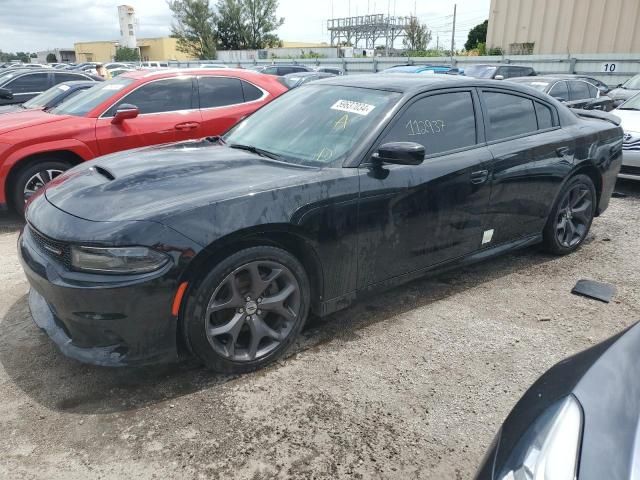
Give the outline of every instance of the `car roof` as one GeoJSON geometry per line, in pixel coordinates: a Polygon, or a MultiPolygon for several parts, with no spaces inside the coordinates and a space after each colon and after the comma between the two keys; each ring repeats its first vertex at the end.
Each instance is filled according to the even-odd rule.
{"type": "Polygon", "coordinates": [[[235,76],[246,79],[264,79],[264,75],[258,72],[252,70],[232,68],[218,69],[194,68],[158,68],[160,69],[142,70],[134,70],[120,74],[117,78],[129,78],[139,80],[149,78],[165,78],[174,77],[182,75],[213,76],[235,76]]]}
{"type": "Polygon", "coordinates": [[[548,82],[564,80],[563,81],[571,80],[584,81],[584,77],[580,78],[576,76],[571,76],[558,74],[558,75],[553,74],[549,75],[541,75],[533,76],[517,77],[509,78],[508,81],[525,82],[544,81],[548,82]]]}

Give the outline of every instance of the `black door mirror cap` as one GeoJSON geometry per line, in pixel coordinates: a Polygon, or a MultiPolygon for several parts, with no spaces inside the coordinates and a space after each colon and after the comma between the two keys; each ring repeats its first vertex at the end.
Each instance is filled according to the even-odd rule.
{"type": "Polygon", "coordinates": [[[426,152],[424,146],[418,143],[412,142],[392,142],[381,145],[374,154],[372,158],[374,162],[379,164],[386,163],[405,165],[418,165],[423,162],[426,152]]]}
{"type": "Polygon", "coordinates": [[[3,99],[10,100],[14,98],[11,90],[6,88],[0,88],[0,99],[3,99]]]}

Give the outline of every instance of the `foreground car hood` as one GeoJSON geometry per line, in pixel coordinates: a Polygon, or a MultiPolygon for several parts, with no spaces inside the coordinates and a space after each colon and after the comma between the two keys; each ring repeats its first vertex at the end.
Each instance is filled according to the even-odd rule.
{"type": "Polygon", "coordinates": [[[0,135],[16,130],[31,127],[37,126],[39,127],[44,125],[62,121],[72,118],[68,116],[51,114],[38,109],[30,109],[13,112],[2,116],[2,120],[0,123],[0,135]]]}
{"type": "Polygon", "coordinates": [[[48,201],[60,209],[80,218],[97,221],[113,221],[158,219],[164,215],[178,211],[184,211],[219,201],[298,183],[304,183],[303,177],[318,170],[265,159],[250,153],[201,141],[132,150],[99,158],[76,167],[59,177],[48,185],[45,192],[48,201]]]}

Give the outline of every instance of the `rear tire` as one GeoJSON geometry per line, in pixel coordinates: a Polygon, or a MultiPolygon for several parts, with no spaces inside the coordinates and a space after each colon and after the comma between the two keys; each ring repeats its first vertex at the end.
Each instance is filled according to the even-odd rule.
{"type": "Polygon", "coordinates": [[[583,243],[590,229],[596,210],[597,195],[593,182],[587,175],[579,174],[568,180],[562,189],[555,202],[543,231],[543,249],[550,253],[558,255],[565,255],[574,251],[583,243]]]}
{"type": "Polygon", "coordinates": [[[183,330],[186,342],[191,350],[208,368],[217,372],[232,374],[244,373],[261,368],[281,357],[294,341],[306,322],[310,303],[310,289],[308,277],[301,263],[287,251],[269,246],[246,248],[219,262],[194,288],[187,301],[183,319],[183,330]]]}
{"type": "Polygon", "coordinates": [[[52,179],[60,175],[65,171],[74,166],[68,162],[59,160],[44,160],[28,164],[20,169],[16,174],[15,179],[11,188],[11,197],[12,205],[16,212],[24,217],[25,202],[38,190],[52,179]]]}

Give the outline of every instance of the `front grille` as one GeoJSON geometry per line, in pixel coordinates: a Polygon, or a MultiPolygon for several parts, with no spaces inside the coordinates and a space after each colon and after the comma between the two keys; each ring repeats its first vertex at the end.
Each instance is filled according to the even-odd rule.
{"type": "Polygon", "coordinates": [[[621,174],[634,175],[640,176],[640,167],[634,166],[632,166],[622,165],[620,172],[621,174]]]}
{"type": "Polygon", "coordinates": [[[44,254],[59,261],[65,265],[65,267],[70,268],[71,264],[71,254],[70,247],[67,243],[55,240],[52,239],[42,234],[30,225],[29,226],[29,232],[35,243],[44,254]]]}

